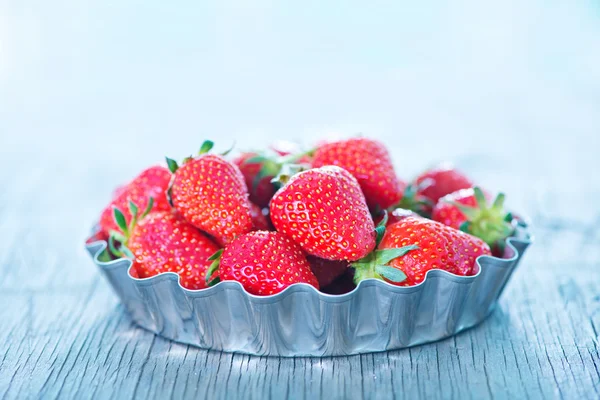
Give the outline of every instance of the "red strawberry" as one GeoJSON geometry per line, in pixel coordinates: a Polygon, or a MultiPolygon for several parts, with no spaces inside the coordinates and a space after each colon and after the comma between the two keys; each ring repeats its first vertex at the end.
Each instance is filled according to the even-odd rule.
{"type": "Polygon", "coordinates": [[[329,285],[325,287],[321,287],[320,291],[324,293],[335,295],[339,295],[348,293],[355,289],[356,285],[354,282],[354,270],[351,268],[346,268],[346,272],[329,285]]]}
{"type": "Polygon", "coordinates": [[[170,168],[174,175],[171,187],[171,199],[176,210],[191,224],[214,237],[221,244],[226,244],[232,241],[236,236],[249,232],[252,228],[252,223],[248,193],[244,179],[238,167],[219,155],[207,154],[213,143],[208,141],[203,144],[199,157],[186,159],[180,168],[174,160],[167,159],[170,168]]]}
{"type": "Polygon", "coordinates": [[[349,263],[346,261],[338,261],[328,260],[309,255],[307,259],[313,272],[317,279],[321,288],[326,287],[342,275],[348,270],[349,263]]]}
{"type": "Polygon", "coordinates": [[[261,207],[266,207],[276,190],[276,186],[271,182],[282,170],[283,166],[293,163],[310,165],[311,160],[309,156],[303,153],[296,155],[289,155],[285,157],[276,157],[251,152],[243,153],[234,160],[234,163],[240,168],[250,193],[250,200],[261,207]]]}
{"type": "Polygon", "coordinates": [[[220,281],[238,281],[250,293],[256,295],[270,295],[281,292],[286,288],[297,283],[305,283],[313,286],[318,289],[319,283],[311,271],[310,266],[299,246],[286,236],[277,232],[263,231],[255,231],[238,237],[226,247],[222,254],[218,253],[211,258],[216,261],[210,269],[218,268],[220,281]]]}
{"type": "Polygon", "coordinates": [[[263,176],[259,176],[264,164],[251,162],[247,163],[245,162],[259,156],[257,153],[243,153],[233,161],[239,168],[244,177],[245,181],[250,193],[250,200],[261,207],[266,207],[277,188],[270,182],[278,172],[265,173],[263,176]]]}
{"type": "Polygon", "coordinates": [[[253,230],[273,230],[268,221],[266,216],[262,212],[261,208],[255,204],[251,202],[250,207],[251,217],[253,226],[253,230]]]}
{"type": "Polygon", "coordinates": [[[220,248],[210,239],[172,211],[151,212],[146,217],[143,213],[141,220],[137,221],[137,209],[133,210],[134,222],[132,227],[125,226],[122,213],[116,208],[114,217],[124,233],[123,237],[119,238],[123,244],[120,249],[114,249],[114,244],[111,239],[111,246],[115,254],[128,256],[133,259],[134,270],[139,278],[147,278],[165,272],[174,272],[180,276],[181,285],[187,289],[194,290],[206,288],[206,271],[212,262],[207,259],[220,248]]]}
{"type": "Polygon", "coordinates": [[[492,249],[496,255],[502,255],[505,239],[513,234],[512,215],[504,210],[504,202],[505,196],[501,193],[497,196],[492,205],[488,205],[487,196],[479,187],[472,189],[463,189],[445,196],[440,199],[433,210],[432,219],[451,227],[465,231],[484,240],[492,249]]]}
{"type": "Polygon", "coordinates": [[[115,223],[113,217],[113,207],[120,208],[123,212],[127,223],[131,221],[131,217],[128,206],[130,201],[136,204],[143,209],[147,207],[149,198],[152,197],[154,202],[153,210],[158,211],[163,211],[170,210],[171,207],[167,199],[166,194],[171,177],[169,170],[161,166],[153,166],[143,171],[127,185],[119,187],[115,192],[115,196],[108,206],[102,212],[99,224],[101,230],[108,236],[112,230],[120,232],[119,228],[115,223]]]}
{"type": "Polygon", "coordinates": [[[432,212],[431,219],[457,229],[468,219],[463,213],[454,203],[458,203],[470,207],[477,207],[477,201],[472,188],[467,189],[462,189],[447,195],[439,199],[432,212]]]}
{"type": "Polygon", "coordinates": [[[434,205],[441,197],[459,190],[469,188],[473,186],[471,180],[459,171],[448,165],[442,165],[426,171],[417,177],[415,181],[417,188],[417,194],[421,195],[432,201],[434,205]]]}
{"type": "Polygon", "coordinates": [[[489,246],[480,239],[436,222],[418,217],[407,217],[388,227],[376,251],[370,254],[364,259],[352,264],[355,269],[355,282],[370,278],[382,279],[395,285],[404,286],[410,286],[418,284],[424,280],[426,272],[432,269],[442,269],[458,275],[472,275],[476,273],[477,265],[475,261],[478,256],[491,254],[489,246]]]}
{"type": "Polygon", "coordinates": [[[272,222],[277,230],[289,236],[309,254],[332,260],[358,260],[375,248],[375,228],[363,195],[355,178],[348,172],[338,166],[327,166],[298,173],[290,178],[287,184],[274,195],[270,205],[270,214],[272,222]]]}
{"type": "Polygon", "coordinates": [[[364,194],[370,208],[386,209],[399,201],[404,190],[405,183],[398,179],[395,173],[389,153],[383,144],[374,140],[363,138],[354,138],[345,140],[323,144],[314,152],[313,167],[319,167],[330,165],[335,165],[344,168],[356,178],[364,194]]]}

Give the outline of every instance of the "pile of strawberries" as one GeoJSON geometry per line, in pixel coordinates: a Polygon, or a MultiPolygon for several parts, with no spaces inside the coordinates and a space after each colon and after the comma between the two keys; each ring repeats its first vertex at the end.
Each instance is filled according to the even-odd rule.
{"type": "Polygon", "coordinates": [[[348,292],[364,279],[380,279],[394,285],[409,286],[420,284],[430,269],[441,269],[457,275],[467,276],[477,274],[477,257],[491,254],[502,256],[506,238],[514,233],[515,221],[511,214],[503,210],[504,194],[499,194],[492,202],[490,195],[474,185],[471,180],[453,168],[442,166],[426,171],[407,184],[396,176],[388,150],[381,142],[361,137],[321,144],[306,152],[274,146],[262,152],[244,153],[233,159],[211,152],[213,143],[206,140],[197,156],[185,158],[180,164],[167,158],[168,167],[154,166],[143,171],[128,184],[117,189],[110,204],[102,212],[98,232],[91,240],[108,240],[111,257],[127,257],[133,261],[132,273],[141,279],[165,272],[178,273],[182,287],[199,291],[222,281],[237,281],[250,293],[257,295],[275,294],[296,283],[308,284],[327,293],[338,294],[348,292]]]}

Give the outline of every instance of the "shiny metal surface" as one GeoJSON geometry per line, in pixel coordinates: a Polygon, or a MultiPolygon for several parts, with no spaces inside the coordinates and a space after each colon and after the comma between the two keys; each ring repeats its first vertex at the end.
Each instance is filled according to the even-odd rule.
{"type": "Polygon", "coordinates": [[[477,261],[481,269],[476,276],[462,277],[439,270],[430,270],[421,284],[413,287],[398,287],[379,280],[367,280],[360,283],[352,292],[342,295],[326,295],[306,284],[297,284],[276,295],[261,297],[248,294],[238,282],[222,282],[211,288],[199,291],[191,291],[180,286],[176,273],[166,273],[146,279],[136,279],[129,274],[131,261],[123,259],[103,263],[98,258],[108,245],[103,241],[87,244],[87,250],[110,283],[135,322],[140,326],[159,335],[175,341],[209,349],[269,356],[334,356],[383,351],[413,346],[446,338],[481,323],[494,307],[507,282],[532,240],[525,230],[519,230],[515,238],[507,239],[506,258],[482,256],[477,261]]]}

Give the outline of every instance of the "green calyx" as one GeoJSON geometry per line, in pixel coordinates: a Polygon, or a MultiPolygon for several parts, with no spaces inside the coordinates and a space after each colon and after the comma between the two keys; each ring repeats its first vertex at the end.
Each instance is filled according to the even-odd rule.
{"type": "Polygon", "coordinates": [[[413,183],[411,183],[406,186],[403,195],[399,203],[389,209],[390,211],[397,208],[401,208],[405,209],[410,210],[424,217],[430,218],[431,209],[433,208],[433,202],[425,197],[418,195],[419,186],[413,183]]]}
{"type": "Polygon", "coordinates": [[[129,238],[138,221],[149,214],[154,204],[154,198],[150,197],[147,206],[141,215],[139,212],[139,208],[134,202],[129,201],[128,207],[131,215],[131,219],[128,225],[126,219],[126,218],[122,211],[118,207],[113,207],[113,218],[116,224],[119,228],[120,232],[114,230],[110,231],[108,244],[110,252],[117,257],[126,257],[132,259],[134,258],[132,253],[126,246],[129,238]]]}
{"type": "Polygon", "coordinates": [[[277,189],[284,185],[289,179],[289,178],[297,173],[307,169],[306,165],[297,163],[302,157],[313,154],[314,150],[285,156],[276,156],[262,153],[255,156],[251,157],[244,161],[244,164],[260,164],[261,168],[254,178],[252,188],[254,192],[261,180],[268,177],[272,177],[271,182],[277,189]]]}
{"type": "Polygon", "coordinates": [[[218,273],[217,273],[220,265],[220,261],[224,250],[220,249],[208,258],[209,261],[213,261],[207,270],[205,276],[207,288],[213,286],[220,282],[220,278],[218,273]]]}
{"type": "Polygon", "coordinates": [[[411,245],[398,248],[394,248],[375,250],[362,259],[350,265],[355,269],[354,280],[356,284],[365,279],[384,279],[396,283],[401,283],[406,279],[406,275],[401,270],[388,265],[392,260],[405,255],[410,251],[418,249],[417,245],[411,245]]]}
{"type": "MultiPolygon", "coordinates": [[[[198,155],[206,154],[210,152],[214,146],[214,142],[210,140],[205,140],[202,144],[198,152],[198,155]]],[[[165,157],[167,165],[170,171],[174,174],[178,170],[179,166],[177,162],[171,158],[165,157]]],[[[183,158],[183,164],[184,164],[194,159],[190,156],[183,158]]],[[[225,156],[227,154],[233,149],[233,144],[232,147],[225,151],[221,155],[225,156]]]]}
{"type": "MultiPolygon", "coordinates": [[[[403,246],[405,247],[382,249],[373,251],[363,258],[351,264],[355,271],[354,280],[356,284],[365,279],[384,279],[395,283],[399,283],[405,280],[406,276],[401,270],[388,265],[392,260],[405,255],[412,250],[419,249],[416,245],[403,246]]],[[[378,247],[385,233],[385,229],[388,219],[388,214],[384,210],[384,216],[375,229],[376,235],[376,247],[378,247]]]]}
{"type": "Polygon", "coordinates": [[[504,208],[505,194],[499,193],[491,205],[489,205],[482,190],[478,187],[474,187],[474,193],[477,204],[475,207],[466,206],[456,202],[450,202],[457,208],[467,217],[467,221],[460,225],[460,229],[465,232],[478,237],[484,241],[492,248],[498,247],[502,248],[505,240],[514,233],[514,228],[512,224],[512,214],[505,211],[504,208]]]}

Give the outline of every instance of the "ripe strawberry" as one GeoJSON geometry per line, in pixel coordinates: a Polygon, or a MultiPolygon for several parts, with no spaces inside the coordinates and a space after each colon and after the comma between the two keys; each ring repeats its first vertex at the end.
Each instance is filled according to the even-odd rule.
{"type": "Polygon", "coordinates": [[[333,282],[327,286],[321,287],[320,291],[324,293],[335,295],[339,295],[351,292],[353,290],[356,288],[356,284],[354,282],[354,270],[351,268],[346,268],[346,272],[343,274],[333,282]]]}
{"type": "Polygon", "coordinates": [[[207,259],[220,248],[210,239],[172,211],[165,211],[153,212],[147,215],[143,214],[141,220],[137,221],[137,207],[132,205],[133,224],[129,226],[125,225],[124,216],[119,209],[115,209],[115,219],[124,234],[120,237],[115,237],[123,243],[119,249],[115,248],[114,239],[110,240],[110,246],[113,253],[122,256],[127,256],[133,260],[133,269],[139,278],[147,278],[165,272],[174,272],[180,276],[181,285],[187,289],[194,290],[206,288],[206,281],[205,272],[212,262],[207,259]]]}
{"type": "Polygon", "coordinates": [[[252,223],[248,193],[244,179],[238,167],[219,155],[206,154],[212,147],[212,142],[208,141],[202,145],[200,155],[195,158],[187,158],[180,168],[174,160],[167,159],[170,169],[174,175],[171,187],[171,199],[176,210],[191,224],[212,236],[222,245],[229,243],[237,236],[249,232],[252,228],[252,223]]]}
{"type": "Polygon", "coordinates": [[[513,218],[511,214],[504,211],[504,194],[499,193],[492,205],[488,205],[487,196],[479,187],[472,189],[463,189],[445,196],[440,199],[433,210],[432,219],[451,227],[469,233],[482,239],[494,250],[494,254],[499,255],[503,253],[505,239],[513,234],[514,229],[511,223],[513,218]]]}
{"type": "Polygon", "coordinates": [[[382,279],[392,284],[400,286],[410,286],[418,284],[424,280],[426,272],[432,269],[442,269],[455,274],[464,276],[476,274],[477,265],[475,261],[478,256],[491,254],[489,246],[480,239],[436,222],[418,217],[407,217],[388,227],[376,251],[370,254],[364,259],[352,264],[355,269],[355,282],[370,278],[382,279]]]}
{"type": "Polygon", "coordinates": [[[308,254],[307,259],[310,265],[312,271],[316,277],[320,287],[322,288],[329,285],[348,270],[349,264],[347,261],[338,261],[328,260],[309,255],[308,254]]]}
{"type": "Polygon", "coordinates": [[[399,202],[406,183],[398,179],[395,173],[389,153],[383,144],[374,140],[363,138],[353,138],[345,140],[323,144],[314,152],[313,167],[319,167],[330,165],[334,165],[344,168],[356,178],[371,209],[385,209],[399,202]]]}
{"type": "Polygon", "coordinates": [[[448,165],[441,165],[423,173],[416,178],[415,183],[417,187],[417,194],[423,196],[432,201],[432,206],[436,204],[441,197],[459,190],[469,188],[473,186],[472,181],[459,171],[448,165]]]}
{"type": "Polygon", "coordinates": [[[163,211],[170,210],[171,207],[167,199],[166,194],[171,177],[169,170],[161,166],[153,166],[143,171],[127,185],[121,186],[115,190],[115,196],[108,206],[104,209],[101,215],[99,225],[101,230],[108,236],[112,230],[120,232],[119,228],[115,223],[113,217],[113,208],[116,207],[122,209],[127,223],[131,222],[131,216],[129,212],[128,205],[130,201],[138,205],[143,208],[147,207],[149,198],[152,197],[154,203],[153,210],[158,211],[163,211]]]}
{"type": "Polygon", "coordinates": [[[250,200],[261,207],[267,207],[277,188],[277,186],[271,182],[282,170],[284,165],[295,164],[301,164],[310,166],[311,160],[309,156],[303,152],[296,155],[278,156],[272,156],[265,154],[260,154],[252,152],[242,154],[234,159],[234,163],[239,167],[243,175],[250,194],[250,200]]]}
{"type": "Polygon", "coordinates": [[[210,281],[209,286],[219,281],[238,281],[250,293],[256,295],[270,295],[281,292],[286,288],[297,283],[305,283],[313,286],[318,289],[319,283],[311,271],[310,266],[299,246],[286,236],[277,232],[263,231],[256,231],[242,235],[230,243],[223,251],[214,255],[210,258],[215,260],[209,272],[212,277],[212,271],[218,269],[219,278],[210,281]]]}
{"type": "Polygon", "coordinates": [[[276,193],[271,201],[270,208],[271,219],[276,229],[290,237],[308,253],[323,258],[333,260],[358,260],[375,248],[375,228],[366,203],[357,181],[350,173],[337,166],[327,166],[301,172],[291,177],[285,186],[276,193]]]}
{"type": "Polygon", "coordinates": [[[273,230],[268,221],[266,216],[262,212],[261,208],[254,203],[250,203],[250,208],[253,230],[273,230]]]}

